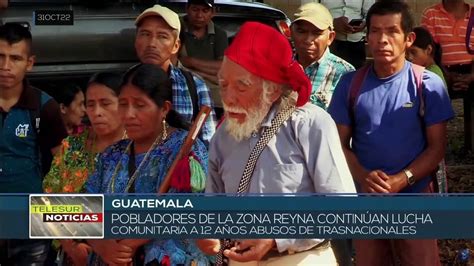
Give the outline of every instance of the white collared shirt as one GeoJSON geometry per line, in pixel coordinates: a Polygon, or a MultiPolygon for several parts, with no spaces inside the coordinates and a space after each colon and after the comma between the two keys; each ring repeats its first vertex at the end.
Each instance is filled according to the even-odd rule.
{"type": "MultiPolygon", "coordinates": [[[[330,12],[334,19],[344,16],[350,20],[355,19],[365,19],[365,18],[370,7],[374,4],[375,0],[320,0],[319,2],[328,8],[330,12]]],[[[336,40],[357,42],[362,40],[365,36],[365,32],[360,32],[352,34],[345,34],[336,32],[336,40]]],[[[311,0],[304,0],[307,2],[311,2],[311,0]]]]}

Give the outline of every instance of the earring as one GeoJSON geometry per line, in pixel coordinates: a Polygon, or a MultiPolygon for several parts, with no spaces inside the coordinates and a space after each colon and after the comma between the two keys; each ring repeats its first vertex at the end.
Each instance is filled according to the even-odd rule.
{"type": "Polygon", "coordinates": [[[166,140],[167,136],[167,124],[165,118],[163,118],[162,123],[162,139],[163,141],[166,140]]]}

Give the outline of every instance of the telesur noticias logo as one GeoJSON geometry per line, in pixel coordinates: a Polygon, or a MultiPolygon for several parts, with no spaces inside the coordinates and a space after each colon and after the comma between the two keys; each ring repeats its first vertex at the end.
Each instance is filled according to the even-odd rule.
{"type": "Polygon", "coordinates": [[[104,233],[103,216],[104,218],[103,195],[77,194],[57,194],[53,195],[43,194],[37,195],[30,195],[30,204],[29,208],[30,214],[30,238],[67,238],[71,239],[78,238],[103,238],[104,233]]]}

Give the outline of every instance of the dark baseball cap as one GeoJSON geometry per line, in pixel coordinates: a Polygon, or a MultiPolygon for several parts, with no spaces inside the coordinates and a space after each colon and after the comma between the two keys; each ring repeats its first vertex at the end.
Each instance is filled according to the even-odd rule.
{"type": "Polygon", "coordinates": [[[214,0],[188,0],[188,4],[201,5],[207,6],[209,7],[213,7],[214,5],[214,0]]]}

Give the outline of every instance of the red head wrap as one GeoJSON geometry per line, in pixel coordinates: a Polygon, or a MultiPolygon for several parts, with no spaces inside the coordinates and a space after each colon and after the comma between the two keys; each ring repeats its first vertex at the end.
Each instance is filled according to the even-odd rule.
{"type": "Polygon", "coordinates": [[[298,92],[298,99],[296,105],[301,106],[308,102],[311,90],[311,83],[305,74],[303,69],[293,58],[292,49],[286,37],[273,28],[264,24],[253,22],[247,22],[241,26],[241,28],[230,46],[225,50],[225,56],[229,59],[238,64],[254,75],[279,84],[287,84],[291,86],[293,90],[298,92]]]}

